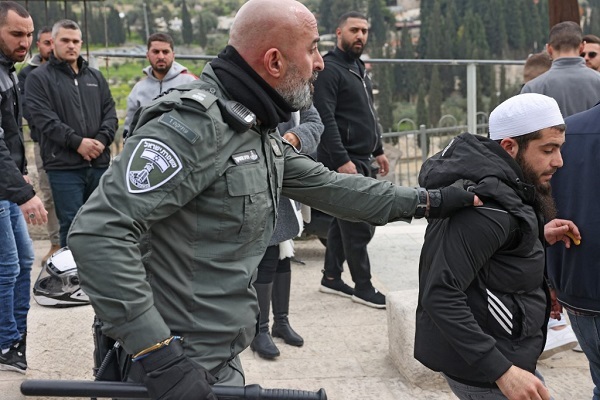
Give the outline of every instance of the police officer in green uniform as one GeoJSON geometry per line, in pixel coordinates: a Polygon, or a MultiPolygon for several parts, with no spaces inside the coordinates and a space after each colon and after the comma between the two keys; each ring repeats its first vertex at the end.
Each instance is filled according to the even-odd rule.
{"type": "Polygon", "coordinates": [[[82,286],[104,326],[104,333],[120,342],[133,359],[130,380],[146,383],[151,399],[216,399],[208,384],[244,385],[244,376],[238,356],[255,337],[259,309],[252,281],[275,226],[278,201],[281,194],[341,218],[364,221],[377,225],[397,220],[409,221],[414,216],[441,216],[477,201],[474,195],[454,186],[435,191],[402,187],[356,175],[338,174],[294,150],[276,131],[277,124],[290,118],[290,112],[311,105],[313,80],[324,64],[316,46],[319,38],[315,16],[296,0],[251,0],[242,6],[231,29],[229,44],[204,70],[199,80],[174,90],[143,108],[136,116],[127,143],[73,223],[68,242],[77,263],[82,286]],[[140,238],[148,232],[151,251],[142,257],[140,238]]]}

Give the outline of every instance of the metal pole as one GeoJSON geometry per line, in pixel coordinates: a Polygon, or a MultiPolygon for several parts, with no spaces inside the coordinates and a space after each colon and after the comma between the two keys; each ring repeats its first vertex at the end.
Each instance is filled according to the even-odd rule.
{"type": "Polygon", "coordinates": [[[423,163],[427,160],[428,156],[428,144],[426,126],[427,125],[421,124],[419,128],[420,148],[421,148],[422,156],[422,161],[423,163]]]}
{"type": "Polygon", "coordinates": [[[145,40],[147,41],[150,35],[149,31],[149,27],[147,11],[147,7],[146,2],[143,2],[143,10],[145,26],[145,32],[146,36],[145,40]]]}
{"type": "Polygon", "coordinates": [[[472,134],[476,134],[477,130],[476,117],[477,109],[476,111],[477,104],[476,93],[476,64],[472,63],[467,65],[467,121],[468,131],[472,134]]]}

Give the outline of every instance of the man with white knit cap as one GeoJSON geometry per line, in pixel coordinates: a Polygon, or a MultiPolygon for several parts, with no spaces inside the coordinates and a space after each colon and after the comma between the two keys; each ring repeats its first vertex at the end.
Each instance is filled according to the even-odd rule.
{"type": "Polygon", "coordinates": [[[567,248],[572,244],[567,232],[580,239],[579,231],[571,221],[554,219],[554,210],[549,182],[554,172],[563,165],[560,149],[565,140],[565,127],[563,118],[555,100],[542,94],[521,94],[506,100],[491,113],[489,123],[490,138],[465,133],[455,137],[445,149],[425,162],[419,176],[420,185],[429,188],[458,185],[475,192],[483,201],[483,206],[463,210],[446,219],[430,219],[420,259],[418,304],[416,316],[415,358],[432,370],[441,372],[456,396],[461,399],[552,399],[535,367],[546,338],[548,316],[559,311],[558,303],[551,301],[544,274],[546,245],[562,241],[567,248]]]}

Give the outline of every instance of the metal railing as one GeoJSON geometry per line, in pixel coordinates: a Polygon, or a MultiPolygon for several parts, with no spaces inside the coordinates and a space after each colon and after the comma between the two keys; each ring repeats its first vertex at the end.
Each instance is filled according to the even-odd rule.
{"type": "MultiPolygon", "coordinates": [[[[477,110],[477,78],[477,67],[487,65],[523,65],[525,60],[477,60],[463,59],[459,60],[445,59],[366,59],[365,62],[372,64],[386,64],[397,65],[408,64],[431,65],[466,66],[467,102],[467,125],[459,125],[456,117],[447,114],[441,118],[438,127],[428,128],[422,125],[417,128],[417,123],[405,117],[396,124],[398,130],[394,132],[387,132],[382,135],[386,144],[386,150],[391,150],[388,155],[392,168],[387,179],[397,184],[409,186],[417,186],[417,178],[420,167],[424,160],[429,156],[444,148],[453,136],[465,132],[484,134],[487,130],[487,114],[477,110]],[[401,131],[401,124],[410,124],[413,129],[401,131]]],[[[91,55],[108,63],[112,59],[120,59],[124,58],[139,59],[146,58],[142,52],[109,51],[92,51],[91,55]]],[[[210,55],[177,54],[177,60],[200,60],[209,61],[217,56],[210,55]]],[[[121,149],[118,144],[112,148],[118,153],[121,149]]]]}
{"type": "MultiPolygon", "coordinates": [[[[387,156],[390,162],[390,171],[389,176],[385,178],[391,181],[395,184],[405,186],[418,186],[418,175],[422,164],[428,157],[440,151],[446,147],[453,137],[464,132],[469,132],[467,125],[457,125],[434,128],[427,128],[422,124],[419,129],[399,132],[389,132],[382,134],[387,156]]],[[[487,130],[487,123],[481,123],[476,125],[476,129],[475,134],[485,135],[487,130]]]]}

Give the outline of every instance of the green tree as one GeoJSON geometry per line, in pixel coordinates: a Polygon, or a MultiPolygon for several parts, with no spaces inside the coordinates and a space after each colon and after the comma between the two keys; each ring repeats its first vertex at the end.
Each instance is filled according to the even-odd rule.
{"type": "Polygon", "coordinates": [[[440,50],[443,46],[442,41],[445,38],[442,34],[441,26],[440,21],[442,20],[440,0],[436,0],[433,5],[433,9],[430,17],[431,23],[428,28],[427,33],[427,47],[425,52],[423,55],[424,58],[440,58],[440,50]]]}
{"type": "Polygon", "coordinates": [[[186,1],[184,0],[182,3],[182,39],[184,44],[189,44],[193,43],[194,39],[193,27],[190,14],[187,7],[186,1]]]}
{"type": "Polygon", "coordinates": [[[482,19],[485,30],[487,42],[491,54],[499,58],[503,58],[507,48],[507,33],[504,18],[505,13],[504,10],[504,0],[490,0],[482,19]]]}
{"type": "Polygon", "coordinates": [[[335,21],[336,17],[332,14],[332,6],[333,0],[321,0],[318,11],[319,19],[318,24],[319,30],[321,34],[333,33],[335,30],[335,21]]]}
{"type": "Polygon", "coordinates": [[[337,22],[340,16],[346,12],[351,11],[357,11],[365,13],[364,0],[321,0],[321,3],[319,7],[319,18],[318,22],[320,33],[324,34],[335,33],[335,29],[337,28],[337,22]]]}
{"type": "Polygon", "coordinates": [[[434,65],[432,69],[432,74],[427,97],[428,99],[428,121],[430,126],[437,126],[438,123],[442,115],[441,113],[442,97],[442,86],[440,78],[439,70],[439,66],[434,65]]]}
{"type": "MultiPolygon", "coordinates": [[[[378,92],[375,98],[377,106],[379,121],[384,132],[390,131],[394,125],[393,116],[393,98],[394,76],[392,71],[393,65],[387,64],[376,64],[374,67],[374,75],[376,78],[376,84],[378,92]]],[[[384,52],[377,55],[388,59],[391,56],[384,52]]]]}
{"type": "Polygon", "coordinates": [[[383,0],[371,0],[369,3],[368,12],[368,16],[370,20],[370,28],[369,41],[371,42],[371,46],[381,47],[387,40],[388,25],[385,20],[383,10],[384,7],[383,0]]]}
{"type": "Polygon", "coordinates": [[[523,26],[523,20],[521,14],[521,9],[520,4],[523,0],[506,0],[506,9],[510,11],[510,16],[505,19],[506,28],[505,29],[508,34],[508,44],[510,49],[520,51],[525,48],[525,34],[523,26]]]}
{"type": "Polygon", "coordinates": [[[522,14],[523,20],[523,25],[525,28],[525,45],[524,52],[520,54],[525,58],[528,54],[538,52],[543,48],[544,42],[539,42],[542,33],[541,18],[539,14],[539,7],[533,2],[523,2],[522,6],[523,10],[522,14]]]}
{"type": "Polygon", "coordinates": [[[211,33],[217,28],[218,24],[218,18],[212,11],[204,10],[199,13],[197,20],[197,27],[196,31],[198,32],[198,43],[202,48],[206,49],[209,41],[208,37],[209,33],[211,33]]]}
{"type": "Polygon", "coordinates": [[[419,41],[417,47],[418,58],[427,58],[429,44],[429,40],[431,37],[430,31],[430,27],[431,15],[433,10],[434,4],[437,0],[421,0],[420,14],[421,24],[419,41]]]}
{"type": "MultiPolygon", "coordinates": [[[[394,83],[395,87],[394,94],[396,100],[409,101],[411,96],[417,93],[417,68],[415,64],[394,64],[394,83]]],[[[415,51],[409,29],[405,25],[401,33],[401,39],[396,49],[395,56],[396,59],[415,59],[415,51]]]]}
{"type": "Polygon", "coordinates": [[[125,29],[123,22],[118,11],[114,7],[110,6],[109,11],[107,18],[107,27],[108,41],[110,45],[119,45],[123,44],[126,40],[125,29]]]}

